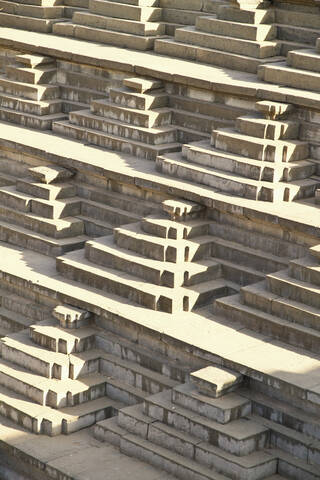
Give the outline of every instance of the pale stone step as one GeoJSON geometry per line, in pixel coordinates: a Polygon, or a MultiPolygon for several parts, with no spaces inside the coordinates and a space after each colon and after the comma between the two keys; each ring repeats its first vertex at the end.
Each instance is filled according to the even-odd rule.
{"type": "Polygon", "coordinates": [[[275,65],[260,66],[258,74],[259,78],[267,82],[271,83],[280,84],[286,86],[300,89],[305,90],[309,90],[318,92],[320,91],[319,82],[320,77],[320,73],[304,70],[292,68],[285,63],[280,63],[275,65]]]}
{"type": "Polygon", "coordinates": [[[32,342],[28,335],[28,331],[22,331],[24,332],[15,333],[2,339],[0,344],[1,356],[4,360],[14,363],[44,377],[49,378],[65,379],[69,378],[69,365],[70,361],[67,355],[60,353],[53,352],[40,348],[32,342]]]}
{"type": "Polygon", "coordinates": [[[316,353],[318,351],[320,343],[320,332],[304,326],[282,319],[278,317],[241,303],[240,294],[226,297],[215,300],[214,307],[215,313],[234,322],[238,322],[253,330],[280,340],[291,345],[297,346],[316,353]]]}
{"type": "Polygon", "coordinates": [[[266,287],[266,282],[264,281],[253,285],[249,285],[241,289],[241,297],[246,305],[274,315],[290,322],[293,322],[312,329],[320,330],[320,315],[318,309],[293,300],[280,297],[268,291],[266,287]]]}
{"type": "Polygon", "coordinates": [[[15,185],[16,181],[16,177],[2,172],[0,172],[0,188],[4,186],[6,186],[15,185]]]}
{"type": "Polygon", "coordinates": [[[77,189],[76,185],[67,183],[51,184],[46,184],[39,182],[33,181],[35,180],[30,177],[16,179],[16,191],[24,193],[33,197],[41,198],[48,201],[59,200],[68,198],[73,197],[77,195],[77,189]]]}
{"type": "Polygon", "coordinates": [[[68,19],[62,18],[48,19],[34,18],[27,16],[17,15],[1,12],[0,13],[0,22],[3,27],[15,28],[20,29],[27,30],[35,32],[48,33],[52,32],[53,25],[57,22],[64,22],[68,19]]]}
{"type": "MultiPolygon", "coordinates": [[[[205,135],[205,138],[208,138],[213,129],[227,127],[232,126],[232,123],[218,117],[213,117],[209,115],[205,115],[197,113],[196,109],[196,105],[194,105],[193,113],[185,110],[172,109],[172,124],[180,129],[182,127],[183,129],[187,128],[200,132],[205,135]]],[[[191,136],[187,138],[185,143],[193,141],[193,137],[191,136]]],[[[197,140],[199,136],[194,139],[197,140]]],[[[200,136],[200,139],[204,137],[200,136]]]]}
{"type": "Polygon", "coordinates": [[[181,149],[181,143],[172,143],[161,145],[150,145],[119,137],[96,130],[90,130],[86,128],[73,125],[67,121],[61,122],[54,122],[52,126],[53,131],[64,136],[67,136],[86,143],[97,145],[101,147],[121,152],[150,160],[155,161],[158,155],[168,152],[176,151],[181,149]]]}
{"type": "MultiPolygon", "coordinates": [[[[44,65],[52,63],[55,61],[54,58],[46,56],[39,55],[33,54],[17,54],[15,57],[15,61],[23,64],[27,66],[27,67],[31,67],[34,68],[40,65],[44,65]]],[[[32,1],[28,2],[30,4],[32,4],[32,1]]],[[[46,5],[44,7],[48,8],[46,5]]],[[[55,3],[58,4],[58,2],[55,3]]]]}
{"type": "MultiPolygon", "coordinates": [[[[302,460],[297,458],[280,450],[275,450],[274,452],[278,457],[278,472],[281,476],[297,478],[310,478],[310,480],[317,480],[319,473],[319,465],[311,465],[300,461],[302,460]]],[[[270,451],[273,453],[273,450],[270,451]]]]}
{"type": "Polygon", "coordinates": [[[3,293],[0,293],[1,299],[1,306],[12,312],[16,313],[20,316],[25,320],[21,323],[26,325],[24,322],[29,321],[26,319],[33,320],[33,323],[39,321],[43,320],[50,315],[50,308],[44,306],[35,302],[35,301],[7,292],[9,291],[4,290],[3,293]]]}
{"type": "Polygon", "coordinates": [[[93,218],[81,215],[78,215],[77,219],[78,218],[83,221],[84,225],[84,233],[90,237],[99,237],[103,236],[112,235],[113,231],[114,225],[111,224],[107,222],[104,222],[100,220],[93,219],[93,218]]]}
{"type": "Polygon", "coordinates": [[[316,245],[316,246],[310,248],[309,251],[314,257],[320,261],[320,245],[316,245]]]}
{"type": "Polygon", "coordinates": [[[176,386],[177,382],[163,375],[151,370],[108,353],[102,353],[100,361],[100,372],[108,377],[111,377],[120,381],[126,384],[131,385],[149,394],[154,394],[166,389],[170,389],[176,386]]]}
{"type": "Polygon", "coordinates": [[[190,383],[185,384],[174,387],[172,391],[172,402],[184,408],[192,411],[197,414],[216,421],[223,424],[228,423],[236,419],[249,415],[251,412],[251,402],[237,393],[230,393],[223,396],[223,398],[211,398],[200,393],[196,387],[190,383]]]}
{"type": "Polygon", "coordinates": [[[135,387],[129,384],[125,383],[120,380],[116,378],[109,377],[106,386],[106,393],[108,397],[120,402],[124,405],[134,405],[143,401],[149,394],[144,391],[140,388],[135,387]]]}
{"type": "Polygon", "coordinates": [[[146,77],[128,77],[130,78],[126,78],[122,81],[124,86],[136,91],[139,93],[143,93],[153,91],[151,90],[156,90],[160,88],[163,88],[163,82],[160,80],[155,79],[146,77]]]}
{"type": "Polygon", "coordinates": [[[282,140],[275,141],[253,137],[239,133],[231,129],[219,129],[212,132],[212,144],[218,149],[231,153],[235,153],[262,161],[279,162],[286,162],[303,160],[309,157],[309,147],[307,142],[296,140],[291,140],[287,142],[282,140]]]}
{"type": "Polygon", "coordinates": [[[212,398],[218,398],[237,389],[243,381],[243,377],[240,373],[217,366],[211,365],[190,373],[190,380],[192,384],[196,386],[197,390],[202,394],[212,398]]]}
{"type": "Polygon", "coordinates": [[[120,441],[121,437],[126,435],[127,431],[118,425],[118,421],[117,417],[111,417],[111,418],[98,422],[94,425],[93,430],[93,437],[102,442],[107,442],[119,448],[120,446],[120,441]]]}
{"type": "Polygon", "coordinates": [[[282,201],[284,197],[285,184],[273,184],[269,182],[261,181],[259,182],[233,173],[227,172],[214,168],[205,167],[198,165],[194,165],[183,159],[178,152],[177,154],[166,154],[158,157],[156,161],[156,167],[158,171],[165,173],[173,177],[181,178],[187,180],[235,195],[255,200],[274,201],[282,201]]]}
{"type": "Polygon", "coordinates": [[[40,130],[51,130],[53,122],[64,120],[68,116],[63,113],[59,113],[39,116],[33,114],[16,111],[9,108],[0,107],[0,119],[3,121],[10,122],[19,124],[26,127],[39,129],[40,130]]]}
{"type": "Polygon", "coordinates": [[[180,42],[170,39],[156,39],[154,48],[155,52],[164,55],[172,56],[214,65],[235,70],[245,71],[256,74],[260,65],[283,61],[283,57],[279,56],[274,56],[261,59],[258,59],[243,55],[234,54],[214,49],[202,47],[180,42]]]}
{"type": "Polygon", "coordinates": [[[92,313],[82,309],[69,305],[65,304],[61,304],[53,308],[52,312],[52,316],[57,319],[61,328],[73,329],[75,328],[90,327],[92,323],[92,313]]]}
{"type": "Polygon", "coordinates": [[[27,114],[42,116],[52,115],[61,113],[62,108],[62,104],[61,100],[57,99],[53,100],[45,100],[39,101],[24,99],[18,96],[6,93],[2,93],[0,96],[0,104],[1,108],[9,109],[21,112],[27,114]]]}
{"type": "Polygon", "coordinates": [[[153,310],[165,311],[169,313],[175,312],[179,312],[184,310],[189,311],[196,307],[208,303],[214,298],[225,295],[230,291],[236,291],[235,287],[232,283],[221,280],[215,280],[190,287],[181,287],[174,289],[162,286],[158,286],[156,290],[154,285],[129,274],[112,269],[109,267],[102,267],[96,266],[84,258],[82,251],[78,251],[66,255],[57,259],[57,269],[63,276],[95,287],[126,298],[137,303],[153,310]]]}
{"type": "Polygon", "coordinates": [[[191,98],[184,96],[180,96],[177,91],[176,94],[169,97],[169,106],[178,111],[182,110],[186,112],[194,113],[195,111],[201,114],[209,117],[213,117],[234,123],[237,117],[246,115],[247,111],[239,106],[232,104],[230,105],[222,103],[216,103],[208,101],[211,97],[206,95],[202,98],[191,98]]]}
{"type": "Polygon", "coordinates": [[[313,284],[320,287],[320,262],[312,257],[305,257],[298,259],[292,260],[289,265],[289,270],[291,277],[295,278],[299,280],[313,284]]]}
{"type": "Polygon", "coordinates": [[[289,52],[287,59],[287,65],[295,69],[302,70],[307,70],[305,71],[320,73],[320,55],[313,49],[306,49],[302,50],[294,51],[289,52]]]}
{"type": "Polygon", "coordinates": [[[2,187],[0,190],[0,200],[2,205],[14,209],[18,210],[22,212],[31,212],[31,206],[33,198],[32,196],[17,192],[15,186],[11,186],[7,187],[2,187]]]}
{"type": "Polygon", "coordinates": [[[0,384],[5,387],[19,394],[23,395],[30,400],[41,405],[53,408],[62,408],[68,406],[72,406],[105,396],[107,378],[99,374],[94,374],[84,377],[81,381],[68,379],[64,380],[49,379],[33,373],[23,368],[1,359],[0,364],[0,384]]]}
{"type": "Polygon", "coordinates": [[[114,233],[115,243],[120,247],[133,251],[149,258],[163,262],[189,262],[211,257],[211,249],[212,241],[210,235],[201,236],[193,240],[178,240],[166,239],[150,235],[143,231],[139,223],[136,223],[117,228],[114,233]]]}
{"type": "Polygon", "coordinates": [[[174,8],[170,8],[166,7],[168,8],[163,8],[162,13],[162,21],[167,25],[171,23],[174,27],[177,25],[182,27],[186,25],[195,25],[197,17],[200,15],[207,15],[209,14],[201,11],[201,10],[174,8]]]}
{"type": "Polygon", "coordinates": [[[94,348],[95,344],[95,328],[85,327],[70,330],[61,328],[56,319],[52,318],[30,326],[30,338],[34,343],[54,352],[59,352],[68,355],[72,353],[79,353],[94,348]]]}
{"type": "MultiPolygon", "coordinates": [[[[131,223],[136,222],[140,220],[140,216],[136,215],[134,211],[127,211],[124,209],[109,205],[104,202],[99,203],[91,200],[83,199],[81,205],[81,215],[82,215],[101,221],[108,223],[114,227],[123,224],[131,223]]],[[[112,203],[118,204],[116,201],[112,203]]]]}
{"type": "Polygon", "coordinates": [[[276,23],[294,25],[298,26],[319,29],[320,27],[320,22],[318,17],[314,13],[316,12],[309,12],[297,11],[293,9],[287,9],[277,8],[275,11],[275,19],[276,23]]]}
{"type": "Polygon", "coordinates": [[[287,25],[279,23],[274,24],[277,28],[277,37],[282,40],[295,41],[301,42],[303,44],[302,48],[310,47],[314,46],[318,38],[319,33],[319,29],[307,28],[303,27],[289,24],[287,25]]]}
{"type": "Polygon", "coordinates": [[[98,100],[93,101],[91,104],[91,110],[93,114],[130,124],[136,126],[148,128],[166,126],[170,124],[171,118],[171,109],[164,107],[151,110],[142,111],[142,110],[131,108],[129,109],[120,105],[112,103],[108,100],[98,100]]]}
{"type": "Polygon", "coordinates": [[[121,18],[143,22],[147,21],[161,21],[161,8],[142,6],[137,6],[124,3],[117,2],[104,0],[89,0],[89,8],[92,13],[94,13],[110,17],[121,18]]]}
{"type": "Polygon", "coordinates": [[[145,232],[150,234],[150,235],[159,237],[178,240],[195,238],[199,236],[208,235],[209,231],[209,221],[201,218],[188,220],[181,223],[170,220],[168,218],[164,218],[158,215],[150,215],[150,216],[143,218],[141,222],[141,229],[145,232]]]}
{"type": "Polygon", "coordinates": [[[72,18],[73,23],[76,24],[94,28],[120,32],[133,35],[142,36],[151,36],[162,35],[165,33],[163,24],[158,22],[143,22],[119,18],[107,17],[89,12],[84,10],[83,12],[75,12],[72,18]]]}
{"type": "MultiPolygon", "coordinates": [[[[158,7],[159,0],[123,0],[125,1],[121,1],[121,3],[131,5],[143,7],[158,7]]],[[[112,2],[118,3],[118,0],[109,0],[112,2]]]]}
{"type": "Polygon", "coordinates": [[[53,257],[61,255],[72,250],[76,250],[82,248],[88,239],[88,237],[84,235],[79,235],[69,238],[51,238],[46,235],[34,232],[32,230],[15,225],[10,224],[0,219],[0,239],[5,242],[16,245],[20,247],[32,250],[53,257]]]}
{"type": "Polygon", "coordinates": [[[164,375],[179,383],[183,383],[189,379],[190,368],[183,360],[177,359],[171,359],[164,355],[151,349],[147,348],[143,345],[139,344],[121,336],[121,331],[119,335],[104,329],[97,332],[96,339],[97,346],[104,351],[130,362],[131,365],[133,362],[149,370],[152,370],[162,375],[164,375]]]}
{"type": "Polygon", "coordinates": [[[289,182],[299,179],[308,178],[316,172],[316,164],[311,160],[301,160],[297,162],[292,162],[279,164],[274,162],[263,162],[243,156],[219,150],[211,146],[209,140],[200,142],[196,142],[184,145],[182,150],[183,157],[193,163],[212,168],[216,168],[223,171],[228,171],[254,180],[271,181],[284,181],[289,182]]]}
{"type": "Polygon", "coordinates": [[[271,292],[280,296],[297,301],[316,308],[320,308],[320,290],[319,286],[308,283],[291,277],[286,269],[281,271],[274,273],[268,275],[267,280],[271,292]]]}
{"type": "Polygon", "coordinates": [[[240,133],[253,137],[256,137],[275,140],[297,139],[299,135],[299,123],[294,121],[286,120],[273,120],[261,118],[257,115],[253,116],[248,116],[238,117],[236,120],[236,130],[240,133]]]}
{"type": "Polygon", "coordinates": [[[202,440],[207,442],[210,438],[212,444],[217,446],[228,452],[238,456],[242,456],[247,455],[258,449],[262,449],[266,444],[268,433],[268,429],[257,424],[248,417],[245,419],[239,419],[227,424],[222,424],[210,419],[198,416],[186,409],[172,404],[170,400],[171,392],[163,392],[146,398],[144,402],[144,413],[152,418],[196,436],[202,440]]]}
{"type": "Polygon", "coordinates": [[[88,110],[81,110],[83,111],[70,112],[69,119],[70,123],[93,130],[98,130],[113,135],[152,145],[160,145],[168,143],[173,143],[177,141],[177,129],[173,126],[158,127],[146,128],[148,127],[133,126],[127,123],[117,120],[110,119],[93,114],[88,110]]]}
{"type": "Polygon", "coordinates": [[[84,231],[84,227],[82,221],[71,217],[66,217],[63,219],[48,219],[32,213],[26,212],[20,212],[8,207],[0,206],[0,219],[6,223],[10,223],[31,230],[30,234],[36,233],[57,239],[79,236],[83,235],[84,231]]]}
{"type": "Polygon", "coordinates": [[[123,249],[114,244],[112,237],[108,236],[94,241],[87,241],[85,248],[85,255],[87,259],[96,264],[113,268],[132,274],[156,285],[160,285],[173,288],[183,286],[188,286],[207,281],[216,279],[221,276],[221,271],[219,263],[212,259],[202,260],[200,262],[183,264],[178,266],[171,262],[163,262],[148,258],[140,254],[123,249]]]}
{"type": "Polygon", "coordinates": [[[24,329],[28,327],[33,323],[34,323],[34,319],[28,318],[23,315],[19,313],[15,312],[9,310],[2,305],[0,308],[0,326],[5,329],[9,332],[17,332],[24,329]]]}
{"type": "Polygon", "coordinates": [[[276,41],[266,41],[260,42],[238,38],[234,38],[230,37],[230,30],[224,35],[204,32],[190,25],[190,27],[177,28],[175,35],[175,40],[178,42],[194,45],[240,55],[244,55],[249,57],[262,59],[280,55],[280,47],[276,41]]]}
{"type": "Polygon", "coordinates": [[[4,76],[0,76],[0,92],[23,98],[36,101],[52,100],[59,99],[59,87],[54,85],[34,85],[17,81],[11,80],[4,76]]]}
{"type": "Polygon", "coordinates": [[[221,20],[254,25],[265,24],[273,24],[275,21],[275,11],[271,9],[244,9],[234,8],[229,4],[223,5],[218,8],[219,18],[221,20]]]}
{"type": "Polygon", "coordinates": [[[45,184],[58,183],[67,181],[71,179],[75,174],[73,171],[57,165],[40,165],[42,166],[32,167],[28,169],[29,174],[37,181],[45,184]]]}
{"type": "Polygon", "coordinates": [[[111,89],[109,93],[109,97],[112,102],[126,107],[131,108],[142,110],[146,110],[158,108],[166,107],[168,103],[168,97],[167,93],[159,89],[148,93],[140,93],[131,91],[129,88],[124,87],[124,88],[111,89]]]}
{"type": "MultiPolygon", "coordinates": [[[[265,278],[265,274],[261,273],[261,271],[253,268],[249,266],[242,265],[234,261],[229,261],[218,257],[214,259],[221,265],[222,274],[223,278],[234,282],[238,285],[247,285],[253,283],[259,282],[265,278]]],[[[236,287],[236,292],[238,289],[236,287]]]]}
{"type": "Polygon", "coordinates": [[[31,5],[44,6],[52,6],[63,5],[63,1],[61,0],[14,0],[18,3],[31,5]]]}
{"type": "Polygon", "coordinates": [[[0,0],[0,6],[1,10],[5,13],[22,16],[36,18],[54,19],[58,18],[60,19],[64,17],[64,6],[52,6],[52,7],[28,5],[6,0],[0,0]]]}
{"type": "Polygon", "coordinates": [[[276,27],[272,24],[254,24],[235,22],[223,20],[213,17],[203,17],[199,16],[197,19],[196,24],[197,29],[206,32],[219,35],[223,35],[235,38],[261,42],[276,39],[276,27]]]}
{"type": "MultiPolygon", "coordinates": [[[[285,257],[279,257],[258,249],[251,248],[240,243],[233,242],[226,239],[215,236],[212,237],[213,243],[212,252],[212,256],[240,264],[240,265],[249,266],[257,270],[262,273],[268,273],[286,268],[288,265],[289,259],[285,257]]],[[[214,225],[212,234],[214,234],[214,225]]]]}
{"type": "MultiPolygon", "coordinates": [[[[84,105],[79,108],[81,109],[88,108],[92,100],[96,98],[105,98],[105,93],[94,90],[89,88],[78,86],[71,85],[67,85],[65,83],[60,85],[60,91],[61,99],[68,101],[72,103],[77,102],[81,102],[79,103],[84,105]]],[[[59,75],[59,69],[57,74],[59,75]]],[[[62,73],[61,69],[60,73],[62,73]]]]}

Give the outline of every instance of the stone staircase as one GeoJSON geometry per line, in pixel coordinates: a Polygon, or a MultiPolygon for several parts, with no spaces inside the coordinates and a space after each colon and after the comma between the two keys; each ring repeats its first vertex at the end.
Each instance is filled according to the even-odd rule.
{"type": "Polygon", "coordinates": [[[308,143],[297,140],[299,132],[299,124],[295,121],[288,118],[292,105],[263,101],[255,103],[257,108],[265,118],[261,118],[261,114],[241,117],[237,118],[235,128],[217,129],[212,132],[211,141],[203,141],[184,145],[181,153],[166,154],[158,157],[156,163],[157,170],[171,176],[181,178],[217,189],[228,194],[235,195],[250,199],[272,202],[287,201],[313,196],[320,183],[320,178],[314,175],[316,171],[316,160],[310,160],[308,143]]]}
{"type": "Polygon", "coordinates": [[[65,22],[55,24],[53,30],[54,34],[69,36],[85,40],[114,45],[120,47],[138,50],[148,50],[153,49],[155,38],[164,35],[165,27],[161,22],[161,8],[158,7],[158,0],[123,0],[119,1],[113,0],[89,0],[89,7],[88,11],[76,11],[72,17],[72,22],[65,23],[65,22]]]}
{"type": "Polygon", "coordinates": [[[280,46],[276,40],[277,29],[274,23],[274,9],[252,9],[240,8],[234,4],[220,6],[216,16],[198,16],[195,25],[176,29],[174,39],[157,39],[155,43],[155,49],[157,53],[215,65],[231,69],[240,70],[253,73],[257,72],[259,65],[281,61],[284,58],[280,56],[280,46]]]}
{"type": "Polygon", "coordinates": [[[182,147],[177,141],[177,130],[171,123],[172,112],[168,106],[168,95],[164,92],[162,82],[145,78],[128,78],[123,81],[123,88],[110,88],[109,99],[98,99],[92,101],[90,110],[85,110],[70,112],[68,121],[58,121],[53,123],[53,129],[57,134],[71,137],[77,140],[151,160],[155,160],[157,156],[167,152],[177,151],[182,147]]]}
{"type": "MultiPolygon", "coordinates": [[[[38,323],[29,324],[29,330],[25,329],[17,333],[7,335],[0,342],[0,414],[8,418],[34,433],[39,433],[53,436],[61,433],[68,434],[91,425],[115,414],[119,408],[140,402],[150,395],[172,388],[182,381],[187,381],[190,369],[176,361],[169,360],[142,347],[136,346],[116,335],[94,327],[92,314],[67,305],[57,305],[43,321],[38,314],[38,323]]],[[[16,296],[10,295],[5,305],[12,305],[16,296]]],[[[23,308],[27,309],[27,300],[23,308]]]]}
{"type": "Polygon", "coordinates": [[[217,299],[214,305],[214,309],[217,314],[227,318],[244,324],[251,329],[271,336],[288,344],[303,348],[310,352],[318,353],[320,342],[319,322],[320,316],[319,310],[320,306],[320,246],[310,247],[310,255],[290,261],[289,268],[268,274],[264,281],[251,285],[243,287],[238,295],[217,299]]]}
{"type": "Polygon", "coordinates": [[[13,64],[6,66],[6,74],[0,77],[0,120],[15,123],[31,128],[42,130],[47,130],[52,128],[52,122],[66,118],[66,115],[62,111],[62,101],[60,100],[59,87],[55,85],[57,69],[56,68],[56,62],[53,58],[36,55],[22,54],[16,56],[13,64]]]}
{"type": "Polygon", "coordinates": [[[6,242],[52,256],[60,255],[67,251],[82,247],[88,238],[85,234],[84,221],[75,217],[81,213],[81,199],[76,196],[76,187],[68,182],[74,174],[69,170],[53,166],[31,167],[29,171],[29,177],[17,179],[16,184],[0,188],[1,205],[0,210],[0,240],[6,242]]]}
{"type": "Polygon", "coordinates": [[[52,32],[53,25],[57,22],[64,22],[65,8],[62,0],[0,0],[0,23],[2,27],[7,27],[33,31],[37,32],[48,33],[52,32]]]}
{"type": "Polygon", "coordinates": [[[289,52],[287,57],[286,62],[282,62],[276,65],[262,66],[259,69],[258,75],[260,79],[272,83],[280,84],[285,86],[318,92],[320,91],[320,85],[319,81],[320,75],[320,40],[318,39],[316,43],[316,47],[317,48],[293,51],[289,52]]]}
{"type": "Polygon", "coordinates": [[[213,366],[209,366],[191,374],[190,381],[166,391],[147,397],[142,403],[119,410],[117,417],[99,422],[94,426],[94,435],[97,439],[111,443],[120,448],[121,452],[152,464],[179,478],[203,480],[235,480],[318,479],[319,467],[319,421],[316,415],[309,414],[247,388],[247,380],[239,373],[213,366]]]}
{"type": "Polygon", "coordinates": [[[172,209],[176,214],[171,220],[163,215],[150,216],[137,223],[122,226],[114,230],[114,237],[104,237],[87,242],[84,250],[76,251],[57,258],[57,269],[59,273],[68,278],[123,297],[150,309],[173,313],[191,310],[209,303],[215,298],[237,291],[239,287],[232,282],[221,279],[220,264],[211,258],[212,238],[208,235],[209,223],[203,217],[203,208],[189,202],[178,202],[168,200],[163,202],[164,211],[172,209]]]}

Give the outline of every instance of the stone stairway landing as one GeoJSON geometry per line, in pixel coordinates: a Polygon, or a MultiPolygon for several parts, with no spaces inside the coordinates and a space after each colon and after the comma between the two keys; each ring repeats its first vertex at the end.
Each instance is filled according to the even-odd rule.
{"type": "Polygon", "coordinates": [[[297,140],[299,124],[290,118],[290,105],[273,102],[257,102],[256,107],[260,114],[249,116],[237,117],[235,129],[229,128],[212,130],[211,142],[205,141],[184,145],[181,153],[172,153],[157,157],[156,166],[157,170],[171,176],[184,179],[214,188],[226,193],[250,199],[272,202],[291,201],[301,198],[313,197],[319,185],[320,179],[316,176],[317,166],[309,157],[309,148],[308,143],[297,140]],[[283,107],[285,112],[280,112],[283,107]]]}
{"type": "Polygon", "coordinates": [[[5,121],[19,124],[20,125],[41,130],[48,130],[52,128],[52,123],[67,117],[62,111],[62,102],[60,99],[60,94],[59,87],[55,85],[57,69],[56,62],[53,58],[36,55],[21,54],[15,56],[14,64],[6,66],[6,74],[0,76],[0,118],[5,121]]]}
{"type": "Polygon", "coordinates": [[[162,153],[176,151],[182,148],[177,140],[177,128],[171,125],[172,112],[168,105],[168,97],[164,91],[162,82],[145,78],[128,78],[123,81],[123,87],[110,90],[109,99],[92,100],[90,110],[71,112],[69,116],[69,121],[54,122],[53,129],[56,133],[113,150],[124,152],[142,158],[153,160],[162,153]]]}

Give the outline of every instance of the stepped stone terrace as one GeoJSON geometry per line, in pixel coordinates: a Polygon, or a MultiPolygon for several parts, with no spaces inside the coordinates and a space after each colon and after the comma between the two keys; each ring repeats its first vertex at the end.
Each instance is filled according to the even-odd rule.
{"type": "Polygon", "coordinates": [[[320,480],[320,3],[314,0],[0,0],[0,478],[14,480],[263,480],[320,480]]]}

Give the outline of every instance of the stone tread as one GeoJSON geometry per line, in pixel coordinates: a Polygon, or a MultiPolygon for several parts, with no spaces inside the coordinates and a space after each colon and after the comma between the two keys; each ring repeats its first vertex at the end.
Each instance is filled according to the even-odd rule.
{"type": "Polygon", "coordinates": [[[62,103],[61,99],[48,99],[40,100],[38,101],[25,98],[22,98],[16,95],[7,93],[2,91],[1,93],[0,91],[0,98],[9,99],[17,102],[22,103],[31,107],[50,107],[50,105],[62,105],[62,103]]]}
{"type": "Polygon", "coordinates": [[[273,280],[273,279],[282,285],[291,285],[297,288],[302,289],[308,293],[312,294],[315,298],[319,298],[318,306],[320,306],[320,286],[304,281],[296,279],[290,276],[288,270],[281,270],[281,271],[269,274],[267,279],[273,280]]]}
{"type": "Polygon", "coordinates": [[[7,309],[1,306],[0,309],[0,318],[3,317],[10,319],[15,323],[20,324],[22,330],[28,327],[33,323],[34,323],[34,319],[30,318],[29,318],[25,315],[20,314],[7,309]]]}
{"type": "MultiPolygon", "coordinates": [[[[23,112],[16,110],[15,110],[8,108],[1,107],[0,111],[2,116],[9,114],[16,117],[17,120],[21,121],[22,124],[25,118],[32,120],[34,122],[50,121],[51,122],[62,120],[62,119],[67,118],[67,114],[60,112],[62,113],[58,113],[43,115],[36,115],[31,113],[23,112]]],[[[1,16],[1,11],[0,14],[1,16]]]]}
{"type": "Polygon", "coordinates": [[[57,341],[62,340],[74,343],[86,338],[94,336],[96,332],[95,328],[85,327],[74,329],[65,329],[59,326],[58,322],[55,318],[51,318],[30,326],[30,328],[34,333],[48,337],[57,341]]]}
{"type": "Polygon", "coordinates": [[[157,406],[168,412],[172,412],[182,416],[202,425],[204,425],[215,431],[232,438],[234,442],[240,441],[265,432],[268,430],[264,427],[262,427],[252,420],[250,415],[245,418],[234,420],[232,422],[225,424],[218,423],[217,421],[206,418],[196,414],[185,408],[176,405],[171,402],[171,391],[165,391],[160,393],[150,396],[145,400],[145,404],[157,406]]]}
{"type": "MultiPolygon", "coordinates": [[[[115,215],[122,216],[120,215],[127,217],[127,219],[126,223],[134,223],[140,221],[141,217],[141,216],[136,214],[133,212],[122,209],[115,206],[109,205],[105,203],[102,206],[101,203],[90,200],[86,198],[81,198],[82,203],[97,208],[97,216],[98,214],[98,210],[101,209],[104,211],[107,211],[115,215]]],[[[77,218],[79,218],[78,215],[77,218]]]]}
{"type": "MultiPolygon", "coordinates": [[[[278,457],[280,463],[282,461],[288,464],[297,468],[298,470],[302,470],[304,475],[308,476],[304,478],[309,478],[313,480],[317,480],[319,477],[319,465],[314,465],[308,464],[304,462],[299,458],[283,451],[279,449],[269,449],[270,453],[278,457]]],[[[282,472],[281,466],[278,466],[278,471],[282,472]]],[[[289,471],[287,475],[290,475],[289,471]]]]}

